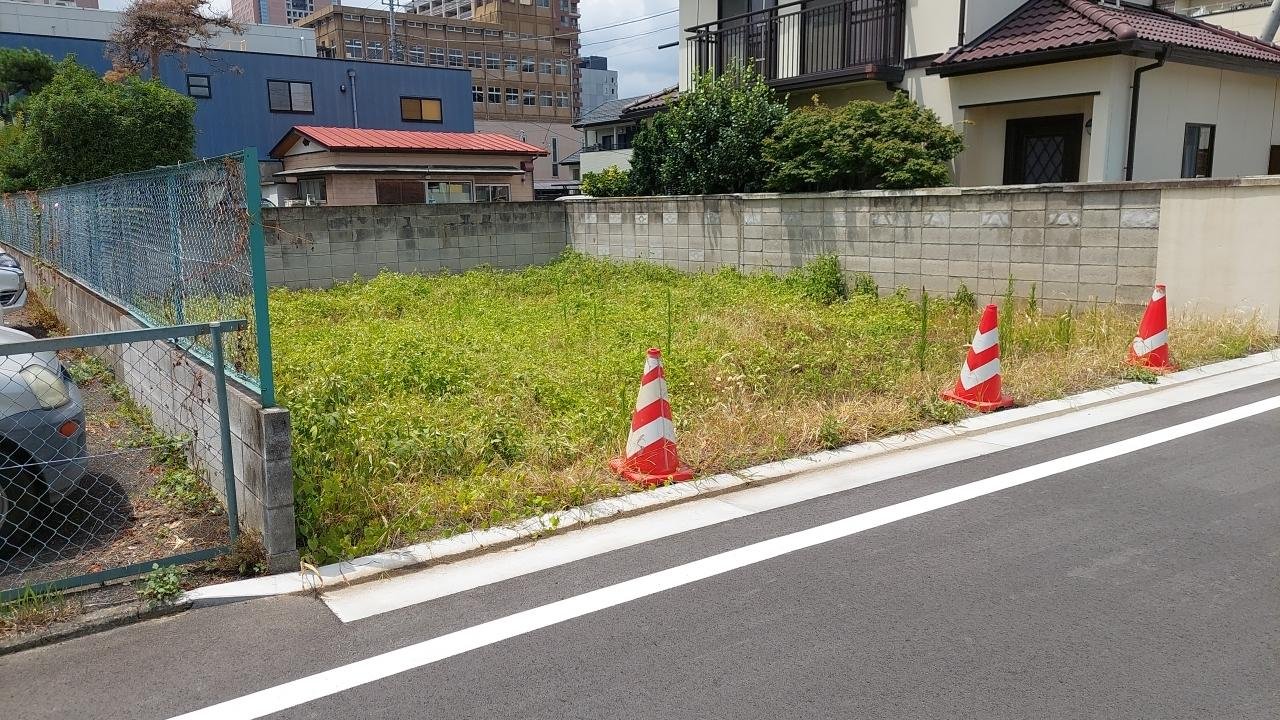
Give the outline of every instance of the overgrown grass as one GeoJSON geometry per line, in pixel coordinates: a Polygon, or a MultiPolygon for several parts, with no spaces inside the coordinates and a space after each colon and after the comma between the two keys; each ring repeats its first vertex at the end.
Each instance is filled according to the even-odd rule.
{"type": "MultiPolygon", "coordinates": [[[[271,295],[276,377],[281,402],[292,411],[299,524],[309,555],[321,561],[518,519],[628,490],[607,473],[605,462],[623,449],[645,348],[662,345],[682,456],[702,474],[720,471],[959,419],[965,412],[936,398],[954,379],[978,316],[967,289],[959,299],[933,298],[923,323],[920,305],[901,294],[881,299],[868,293],[864,279],[842,300],[819,266],[793,281],[726,271],[695,276],[643,264],[616,265],[571,255],[554,264],[514,273],[481,270],[453,276],[384,275],[321,292],[276,290],[271,295]]],[[[1103,306],[1069,316],[1027,311],[1023,306],[1003,319],[1006,387],[1025,404],[1133,377],[1123,360],[1138,317],[1103,306]]],[[[1275,344],[1254,322],[1185,320],[1173,328],[1173,351],[1185,366],[1237,356],[1275,344]]]]}
{"type": "Polygon", "coordinates": [[[63,593],[56,591],[38,592],[28,585],[17,598],[0,604],[0,637],[11,634],[30,632],[77,615],[81,609],[80,604],[69,599],[63,593]]]}

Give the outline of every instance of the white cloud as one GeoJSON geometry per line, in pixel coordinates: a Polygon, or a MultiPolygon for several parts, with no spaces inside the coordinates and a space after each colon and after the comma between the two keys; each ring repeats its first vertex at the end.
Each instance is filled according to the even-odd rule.
{"type": "MultiPolygon", "coordinates": [[[[658,51],[656,46],[675,41],[678,37],[678,12],[672,12],[645,21],[597,30],[602,27],[638,18],[651,16],[678,8],[678,0],[580,0],[581,20],[582,35],[582,55],[601,55],[609,58],[609,68],[619,71],[619,97],[645,95],[676,84],[678,59],[676,47],[658,51]]],[[[130,4],[131,0],[100,0],[104,9],[122,9],[130,4]]],[[[212,0],[211,5],[216,12],[229,12],[231,0],[212,0]]],[[[372,0],[349,0],[345,4],[355,6],[371,6],[379,4],[372,0]]]]}

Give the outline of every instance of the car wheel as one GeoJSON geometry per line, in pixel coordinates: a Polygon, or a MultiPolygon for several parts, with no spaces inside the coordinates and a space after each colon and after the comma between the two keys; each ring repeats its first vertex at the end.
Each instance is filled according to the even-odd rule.
{"type": "Polygon", "coordinates": [[[46,504],[43,500],[41,491],[42,486],[37,477],[28,470],[23,469],[0,478],[0,558],[9,558],[29,541],[40,524],[40,511],[46,504]]]}

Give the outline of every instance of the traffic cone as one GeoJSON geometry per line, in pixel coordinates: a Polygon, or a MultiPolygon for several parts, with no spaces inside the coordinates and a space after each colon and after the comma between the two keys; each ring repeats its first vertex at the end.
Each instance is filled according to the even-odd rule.
{"type": "Polygon", "coordinates": [[[940,396],[945,400],[962,404],[982,412],[989,412],[1012,406],[1015,402],[1011,396],[1002,394],[998,318],[996,305],[986,305],[954,389],[943,391],[940,396]]]}
{"type": "Polygon", "coordinates": [[[1129,364],[1146,368],[1157,373],[1163,373],[1178,369],[1177,365],[1171,361],[1168,340],[1166,286],[1158,283],[1154,288],[1151,298],[1140,324],[1137,335],[1129,347],[1128,358],[1129,364]]]}
{"type": "Polygon", "coordinates": [[[681,463],[678,455],[660,350],[652,347],[648,352],[624,457],[612,460],[609,465],[613,471],[631,482],[646,486],[692,479],[694,472],[681,463]]]}

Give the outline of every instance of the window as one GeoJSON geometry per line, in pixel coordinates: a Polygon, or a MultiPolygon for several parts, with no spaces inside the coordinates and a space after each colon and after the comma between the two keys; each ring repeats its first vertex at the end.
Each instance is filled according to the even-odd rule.
{"type": "Polygon", "coordinates": [[[558,75],[563,76],[568,74],[568,62],[565,60],[555,60],[555,74],[558,75]]]}
{"type": "Polygon", "coordinates": [[[536,95],[534,90],[528,89],[523,91],[523,105],[528,106],[536,106],[536,95]]]}
{"type": "Polygon", "coordinates": [[[546,75],[552,75],[552,62],[549,60],[542,60],[539,64],[539,73],[546,75]]]}
{"type": "Polygon", "coordinates": [[[502,91],[500,87],[490,86],[488,89],[488,102],[492,104],[501,104],[502,100],[502,91]]]}
{"type": "Polygon", "coordinates": [[[550,0],[537,0],[536,4],[539,7],[546,8],[550,8],[550,0]]]}
{"type": "Polygon", "coordinates": [[[427,182],[427,203],[467,203],[472,201],[472,182],[455,181],[427,182]]]}
{"type": "Polygon", "coordinates": [[[535,59],[530,56],[525,56],[521,62],[521,72],[533,73],[536,69],[535,59]]]}
{"type": "Polygon", "coordinates": [[[560,0],[560,8],[562,12],[571,12],[571,5],[570,0],[560,0]]]}
{"type": "Polygon", "coordinates": [[[531,33],[523,32],[519,34],[520,39],[525,39],[530,40],[534,38],[534,35],[531,33]]]}
{"type": "Polygon", "coordinates": [[[443,48],[435,47],[429,48],[430,64],[433,65],[441,66],[445,65],[445,54],[443,48]]]}
{"type": "Polygon", "coordinates": [[[504,60],[505,70],[512,72],[517,71],[518,67],[518,62],[517,57],[513,54],[506,54],[504,60]]]}
{"type": "Polygon", "coordinates": [[[341,17],[345,20],[354,21],[360,21],[360,16],[354,14],[348,13],[344,13],[341,17]]]}
{"type": "Polygon", "coordinates": [[[423,181],[417,180],[375,180],[375,187],[376,203],[380,205],[387,204],[421,204],[426,202],[426,190],[423,181]]]}
{"type": "Polygon", "coordinates": [[[467,34],[478,35],[482,35],[482,30],[478,28],[472,27],[468,27],[466,30],[467,34]]]}
{"type": "Polygon", "coordinates": [[[507,88],[505,94],[506,100],[506,104],[513,106],[519,104],[519,94],[518,89],[512,88],[507,88]]]}
{"type": "Polygon", "coordinates": [[[499,53],[493,52],[486,53],[486,68],[489,70],[501,70],[501,57],[499,53]]]}
{"type": "Polygon", "coordinates": [[[187,74],[187,94],[192,97],[197,98],[211,98],[210,76],[201,74],[187,74]]]}
{"type": "Polygon", "coordinates": [[[423,23],[419,21],[407,21],[407,26],[410,28],[423,28],[423,23]]]}
{"type": "Polygon", "coordinates": [[[367,49],[367,59],[380,60],[383,58],[382,52],[382,43],[379,41],[369,41],[367,49]]]}
{"type": "Polygon", "coordinates": [[[556,91],[556,107],[565,108],[569,107],[569,97],[567,91],[556,91]]]}
{"type": "Polygon", "coordinates": [[[308,206],[324,203],[327,199],[326,194],[326,180],[322,177],[318,178],[302,179],[298,181],[298,192],[299,198],[305,201],[308,206]]]}
{"type": "Polygon", "coordinates": [[[483,103],[485,99],[484,87],[480,85],[473,85],[472,89],[473,103],[483,103]]]}
{"type": "Polygon", "coordinates": [[[1185,127],[1181,177],[1186,178],[1211,177],[1216,129],[1216,125],[1187,123],[1185,127]]]}
{"type": "Polygon", "coordinates": [[[347,58],[361,59],[364,55],[362,41],[355,39],[349,39],[345,41],[346,55],[347,58]]]}
{"type": "Polygon", "coordinates": [[[409,59],[411,63],[420,65],[425,63],[425,52],[423,46],[415,45],[409,49],[409,59]]]}
{"type": "Polygon", "coordinates": [[[436,30],[438,31],[443,30],[443,26],[441,24],[433,23],[427,23],[427,30],[436,30]]]}
{"type": "Polygon", "coordinates": [[[497,202],[510,201],[510,185],[506,184],[498,185],[475,185],[475,202],[497,202]]]}
{"type": "Polygon", "coordinates": [[[511,40],[515,40],[519,37],[517,33],[510,31],[504,31],[504,39],[511,40]]]}
{"type": "Polygon", "coordinates": [[[484,66],[484,54],[480,51],[470,51],[468,54],[468,60],[467,64],[469,68],[482,69],[484,66]]]}
{"type": "Polygon", "coordinates": [[[581,179],[580,172],[580,168],[574,168],[572,172],[572,178],[574,181],[578,181],[581,179]]]}
{"type": "Polygon", "coordinates": [[[540,103],[539,103],[541,107],[552,107],[552,91],[541,91],[540,96],[540,103]]]}
{"type": "Polygon", "coordinates": [[[551,173],[553,177],[559,177],[559,163],[558,138],[552,136],[551,141],[551,173]]]}
{"type": "Polygon", "coordinates": [[[382,18],[376,17],[365,16],[363,19],[365,23],[374,24],[382,24],[382,18]]]}
{"type": "Polygon", "coordinates": [[[442,101],[437,98],[400,97],[402,121],[410,122],[442,122],[442,101]]]}
{"type": "Polygon", "coordinates": [[[464,28],[460,26],[446,26],[447,32],[459,33],[464,33],[464,28]]]}
{"type": "Polygon", "coordinates": [[[464,66],[463,59],[463,55],[461,49],[450,49],[448,52],[449,59],[448,63],[449,67],[458,67],[460,68],[464,66]]]}
{"type": "Polygon", "coordinates": [[[405,59],[405,52],[403,43],[398,39],[389,43],[388,55],[389,59],[395,62],[403,63],[405,59]]]}
{"type": "Polygon", "coordinates": [[[496,30],[492,29],[485,29],[483,33],[485,37],[501,37],[501,31],[496,30]]]}
{"type": "Polygon", "coordinates": [[[313,113],[312,96],[312,86],[310,82],[267,80],[267,86],[270,112],[278,112],[313,113]]]}

